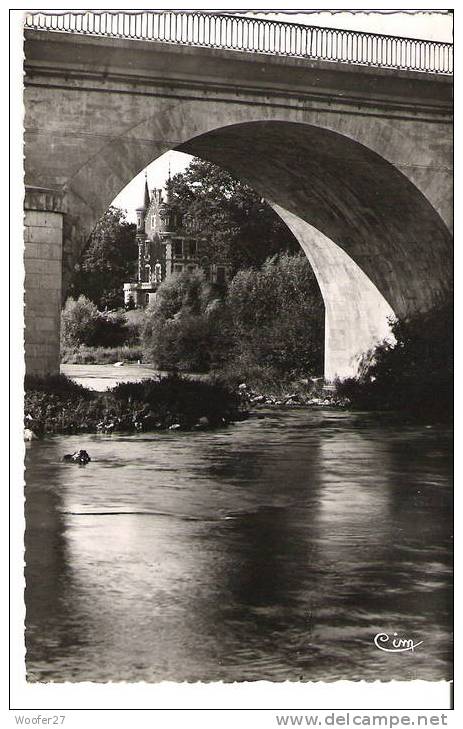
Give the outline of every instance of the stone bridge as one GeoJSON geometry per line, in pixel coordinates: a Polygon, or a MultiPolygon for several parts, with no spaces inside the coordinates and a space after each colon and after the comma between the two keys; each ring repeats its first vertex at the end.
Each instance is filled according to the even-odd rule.
{"type": "Polygon", "coordinates": [[[69,273],[76,264],[95,224],[122,188],[151,162],[172,148],[215,162],[249,184],[265,197],[297,237],[316,274],[325,303],[325,379],[355,375],[360,355],[388,334],[388,318],[427,310],[450,289],[452,278],[452,86],[450,45],[340,31],[326,31],[265,21],[255,42],[234,17],[190,14],[180,30],[150,32],[149,24],[174,13],[90,14],[73,16],[28,16],[25,32],[25,232],[26,372],[38,374],[58,372],[60,307],[69,273]],[[207,35],[204,23],[223,17],[235,30],[207,35]],[[191,26],[194,45],[185,42],[184,26],[203,17],[203,25],[191,26]],[[113,30],[114,17],[130,18],[134,25],[113,30]]]}

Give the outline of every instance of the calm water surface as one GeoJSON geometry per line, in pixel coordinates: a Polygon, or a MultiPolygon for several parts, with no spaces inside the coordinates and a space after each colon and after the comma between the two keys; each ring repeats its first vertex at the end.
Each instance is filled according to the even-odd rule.
{"type": "Polygon", "coordinates": [[[449,480],[450,433],[441,427],[419,427],[378,421],[377,417],[333,411],[275,411],[214,432],[124,435],[61,436],[27,444],[26,625],[28,677],[30,681],[183,681],[390,679],[449,679],[450,670],[451,494],[449,480]],[[386,653],[374,647],[373,638],[378,632],[394,633],[423,642],[414,652],[386,653]],[[85,467],[60,462],[63,455],[80,447],[88,449],[93,461],[85,467]]]}

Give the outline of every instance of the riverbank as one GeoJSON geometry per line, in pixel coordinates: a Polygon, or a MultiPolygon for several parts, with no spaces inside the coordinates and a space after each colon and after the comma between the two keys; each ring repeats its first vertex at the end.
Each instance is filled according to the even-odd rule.
{"type": "Polygon", "coordinates": [[[127,345],[115,347],[97,347],[84,345],[82,344],[77,347],[72,347],[66,346],[62,348],[61,357],[61,362],[64,364],[89,365],[87,364],[102,365],[109,365],[121,362],[140,363],[143,357],[143,347],[135,345],[127,345]]]}
{"type": "MultiPolygon", "coordinates": [[[[343,397],[335,387],[329,388],[322,385],[322,380],[297,380],[291,383],[280,383],[271,387],[232,382],[224,383],[220,378],[202,374],[190,374],[179,377],[161,373],[148,365],[128,364],[119,367],[112,365],[74,365],[66,364],[61,366],[62,376],[26,382],[25,405],[25,439],[51,434],[134,432],[147,432],[161,430],[198,430],[219,427],[224,424],[242,420],[254,411],[258,413],[262,409],[328,409],[372,411],[371,407],[360,407],[348,397],[343,397]]],[[[398,418],[410,423],[431,423],[439,421],[432,417],[419,417],[412,410],[392,411],[387,408],[378,407],[373,410],[379,417],[387,414],[394,419],[398,418]]]]}
{"type": "MultiPolygon", "coordinates": [[[[248,408],[257,409],[263,407],[290,407],[335,406],[344,407],[350,404],[348,400],[337,395],[333,387],[323,387],[323,379],[319,378],[315,381],[304,379],[270,385],[266,383],[261,385],[247,383],[245,379],[224,380],[220,373],[215,374],[199,373],[181,373],[182,379],[207,382],[218,382],[225,385],[232,391],[237,392],[248,408]]],[[[86,365],[65,363],[61,365],[61,373],[76,383],[90,390],[104,391],[110,389],[120,382],[139,382],[145,379],[166,377],[169,373],[155,369],[151,364],[126,363],[113,364],[94,364],[86,365]]]]}
{"type": "Polygon", "coordinates": [[[248,415],[242,397],[221,383],[188,380],[174,375],[143,380],[139,382],[125,382],[103,392],[87,389],[63,375],[43,378],[25,378],[25,427],[32,435],[87,433],[138,432],[161,430],[188,430],[212,428],[243,419],[248,415]]]}
{"type": "Polygon", "coordinates": [[[334,388],[309,386],[307,382],[296,382],[282,388],[279,392],[269,392],[264,388],[251,387],[242,382],[238,387],[238,391],[243,402],[250,408],[297,408],[320,407],[336,407],[345,408],[350,404],[347,398],[339,397],[334,388]]]}

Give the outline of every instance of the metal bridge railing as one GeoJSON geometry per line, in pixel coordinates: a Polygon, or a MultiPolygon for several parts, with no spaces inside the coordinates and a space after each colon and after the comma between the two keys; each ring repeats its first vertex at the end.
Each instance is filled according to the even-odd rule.
{"type": "Polygon", "coordinates": [[[357,31],[326,28],[238,16],[200,12],[148,12],[134,13],[123,12],[41,13],[27,13],[25,27],[34,29],[153,41],[313,59],[351,64],[418,71],[439,74],[453,74],[453,45],[449,43],[398,37],[357,31]]]}

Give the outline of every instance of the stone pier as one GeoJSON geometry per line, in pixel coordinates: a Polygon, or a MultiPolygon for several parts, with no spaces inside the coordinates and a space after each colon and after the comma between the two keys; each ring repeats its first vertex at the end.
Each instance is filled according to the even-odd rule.
{"type": "Polygon", "coordinates": [[[24,212],[24,235],[25,297],[25,352],[26,374],[34,375],[59,374],[60,358],[60,321],[62,274],[63,215],[61,195],[53,190],[43,188],[29,187],[25,191],[24,212]]]}

